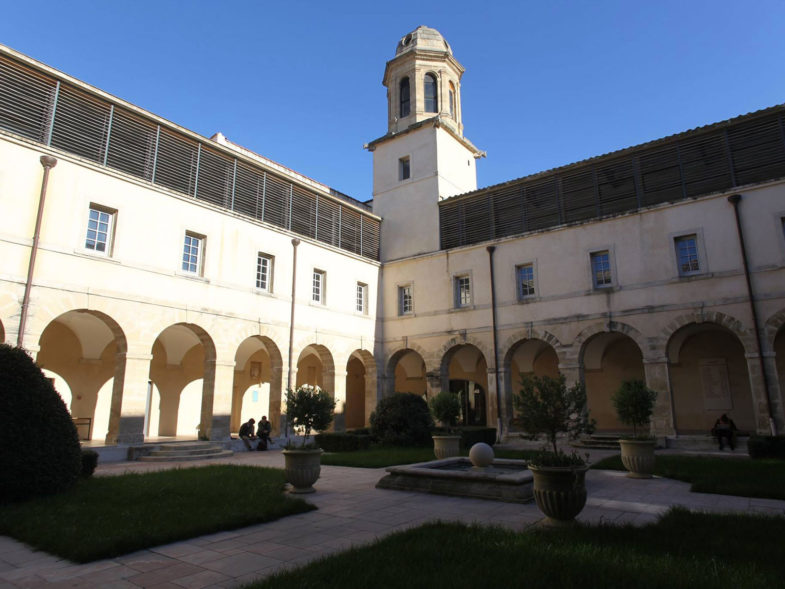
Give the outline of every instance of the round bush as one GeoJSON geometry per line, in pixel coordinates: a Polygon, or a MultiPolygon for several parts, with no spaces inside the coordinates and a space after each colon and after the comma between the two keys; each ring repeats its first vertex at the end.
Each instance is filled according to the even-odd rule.
{"type": "Polygon", "coordinates": [[[431,441],[431,434],[434,424],[426,401],[421,397],[412,393],[396,393],[391,396],[381,399],[370,418],[372,435],[383,444],[402,446],[413,445],[428,445],[431,441]]]}
{"type": "Polygon", "coordinates": [[[0,486],[0,502],[18,501],[41,495],[53,494],[66,490],[76,482],[82,470],[81,452],[77,432],[66,406],[49,381],[24,350],[0,343],[0,470],[3,474],[4,484],[0,486]]]}

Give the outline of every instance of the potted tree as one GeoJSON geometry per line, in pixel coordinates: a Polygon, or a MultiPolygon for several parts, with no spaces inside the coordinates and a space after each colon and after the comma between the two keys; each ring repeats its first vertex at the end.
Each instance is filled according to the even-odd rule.
{"type": "Polygon", "coordinates": [[[449,458],[460,454],[460,444],[461,436],[453,430],[461,411],[461,404],[457,395],[446,391],[442,391],[432,398],[428,404],[435,419],[440,423],[441,427],[446,429],[446,433],[436,433],[432,436],[434,443],[434,453],[437,459],[449,458]]]}
{"type": "Polygon", "coordinates": [[[583,433],[590,433],[593,429],[593,421],[589,418],[584,385],[577,383],[568,389],[564,376],[560,374],[559,378],[529,376],[523,380],[521,392],[514,399],[516,408],[520,413],[519,421],[529,434],[545,434],[550,447],[528,462],[534,479],[533,494],[538,507],[546,516],[546,522],[552,525],[570,525],[584,507],[586,500],[585,474],[589,465],[574,452],[566,454],[557,448],[557,436],[565,432],[571,440],[583,433]]]}
{"type": "Polygon", "coordinates": [[[656,399],[657,393],[647,387],[643,381],[639,380],[624,381],[611,399],[620,421],[625,424],[633,427],[633,438],[620,438],[621,459],[624,466],[629,472],[628,476],[632,478],[651,478],[655,468],[655,439],[643,431],[642,427],[649,423],[656,399]]]}
{"type": "Polygon", "coordinates": [[[320,458],[323,451],[309,440],[312,430],[323,430],[330,426],[334,416],[335,400],[318,387],[303,385],[294,390],[288,389],[286,393],[287,417],[293,430],[302,430],[304,436],[300,446],[295,446],[288,442],[283,452],[285,460],[285,472],[287,480],[292,486],[291,493],[301,494],[315,492],[313,485],[320,476],[320,458]]]}

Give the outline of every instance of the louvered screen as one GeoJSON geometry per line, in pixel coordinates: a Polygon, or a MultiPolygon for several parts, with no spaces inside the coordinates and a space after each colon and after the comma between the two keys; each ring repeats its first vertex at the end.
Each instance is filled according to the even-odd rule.
{"type": "Polygon", "coordinates": [[[485,195],[477,199],[465,201],[463,205],[464,210],[463,215],[465,227],[464,238],[466,243],[474,243],[488,240],[492,238],[491,229],[491,220],[490,199],[485,195]]]}
{"type": "Polygon", "coordinates": [[[523,200],[519,186],[511,186],[495,194],[493,200],[493,217],[494,237],[498,238],[517,234],[524,231],[524,213],[523,200]]]}
{"type": "Polygon", "coordinates": [[[112,125],[108,151],[107,165],[113,168],[133,175],[148,181],[152,179],[153,164],[155,157],[157,126],[141,119],[119,108],[115,108],[112,120],[112,125]]]}
{"type": "Polygon", "coordinates": [[[195,142],[189,141],[166,130],[162,129],[160,133],[155,173],[154,179],[155,183],[192,196],[194,195],[198,153],[198,146],[195,142]]]}
{"type": "Polygon", "coordinates": [[[289,214],[289,184],[285,183],[278,178],[267,173],[265,196],[264,199],[264,215],[263,220],[280,227],[288,228],[289,214]]]}
{"type": "Polygon", "coordinates": [[[235,185],[234,206],[235,211],[257,219],[262,219],[264,188],[264,174],[258,172],[245,164],[238,162],[237,169],[237,173],[235,185]]]}
{"type": "Polygon", "coordinates": [[[740,123],[734,126],[728,131],[737,185],[741,185],[785,176],[785,132],[781,115],[740,123]]]}
{"type": "Polygon", "coordinates": [[[644,153],[639,158],[639,165],[641,174],[643,195],[642,202],[644,206],[677,200],[683,197],[683,193],[679,161],[678,149],[674,146],[669,146],[644,153]]]}
{"type": "Polygon", "coordinates": [[[340,248],[359,254],[361,246],[361,237],[360,214],[354,210],[344,206],[341,206],[341,221],[340,248]]]}
{"type": "Polygon", "coordinates": [[[723,135],[717,134],[712,134],[693,141],[681,143],[679,148],[686,195],[692,197],[723,189],[732,185],[730,163],[723,135]]]}
{"type": "Polygon", "coordinates": [[[316,200],[315,195],[309,193],[295,186],[292,190],[291,215],[291,230],[299,234],[307,237],[314,238],[316,230],[316,200]]]}
{"type": "Polygon", "coordinates": [[[38,74],[8,59],[0,58],[0,127],[7,130],[42,143],[46,142],[49,122],[56,86],[56,82],[38,74]]]}
{"type": "Polygon", "coordinates": [[[460,201],[456,201],[450,202],[440,205],[439,210],[440,232],[440,243],[442,249],[448,249],[462,245],[461,237],[461,233],[463,225],[460,213],[460,201]]]}
{"type": "Polygon", "coordinates": [[[362,230],[362,234],[361,255],[373,259],[379,259],[380,241],[380,222],[369,217],[361,216],[362,230]]]}
{"type": "Polygon", "coordinates": [[[316,239],[322,242],[335,246],[339,246],[340,212],[341,207],[338,203],[324,198],[319,198],[318,205],[318,212],[316,234],[316,239]]]}
{"type": "Polygon", "coordinates": [[[536,183],[526,187],[525,198],[525,206],[526,228],[527,231],[545,228],[558,225],[559,223],[559,213],[555,184],[552,178],[547,181],[536,183]]]}
{"type": "Polygon", "coordinates": [[[600,215],[614,214],[637,209],[637,200],[633,168],[631,157],[624,160],[619,160],[603,165],[597,169],[598,189],[600,201],[600,215]]]}
{"type": "Polygon", "coordinates": [[[109,125],[110,106],[103,102],[100,102],[85,94],[75,90],[65,85],[61,85],[56,107],[51,141],[51,145],[99,163],[103,163],[104,157],[104,152],[109,125]]]}
{"type": "Polygon", "coordinates": [[[585,220],[597,216],[599,208],[599,198],[593,172],[590,170],[563,176],[562,181],[562,197],[564,212],[564,220],[568,223],[585,220]]]}
{"type": "Polygon", "coordinates": [[[230,208],[232,200],[232,191],[234,171],[234,160],[225,156],[202,147],[199,159],[198,181],[196,195],[197,199],[209,202],[215,205],[230,208]]]}

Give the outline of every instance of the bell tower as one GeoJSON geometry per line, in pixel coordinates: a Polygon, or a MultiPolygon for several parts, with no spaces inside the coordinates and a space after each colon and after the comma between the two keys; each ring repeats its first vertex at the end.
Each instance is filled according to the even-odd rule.
{"type": "Polygon", "coordinates": [[[374,154],[373,212],[382,217],[382,260],[386,261],[439,250],[438,200],[477,189],[475,160],[485,155],[463,136],[462,110],[460,88],[464,67],[454,58],[451,47],[436,29],[420,26],[398,41],[394,58],[387,62],[382,83],[387,88],[388,132],[365,146],[374,154]]]}

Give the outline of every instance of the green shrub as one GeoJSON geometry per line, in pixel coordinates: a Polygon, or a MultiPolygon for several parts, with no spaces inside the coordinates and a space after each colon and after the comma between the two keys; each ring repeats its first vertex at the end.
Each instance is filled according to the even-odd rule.
{"type": "Polygon", "coordinates": [[[0,471],[4,481],[0,488],[0,503],[23,500],[37,496],[61,492],[72,486],[78,478],[82,468],[79,442],[77,432],[66,406],[50,382],[23,349],[0,343],[0,449],[0,471]]]}
{"type": "Polygon", "coordinates": [[[613,395],[611,399],[619,419],[622,423],[633,426],[633,436],[638,437],[638,429],[649,423],[656,399],[657,393],[646,386],[645,382],[638,380],[629,380],[622,383],[620,387],[613,395]]]}
{"type": "Polygon", "coordinates": [[[432,398],[429,402],[429,407],[433,415],[444,427],[451,428],[456,424],[461,412],[461,403],[457,395],[446,391],[442,391],[432,398]]]}
{"type": "Polygon", "coordinates": [[[307,385],[302,385],[295,390],[288,389],[286,393],[286,403],[287,417],[294,431],[302,430],[304,434],[302,447],[306,447],[312,430],[323,430],[329,427],[334,418],[335,400],[325,391],[320,388],[307,385]]]}
{"type": "Polygon", "coordinates": [[[380,400],[370,418],[372,435],[383,444],[403,446],[412,445],[426,445],[431,443],[431,432],[434,426],[427,403],[422,397],[412,393],[396,393],[380,400]]]}
{"type": "Polygon", "coordinates": [[[349,430],[347,430],[347,433],[360,436],[361,435],[366,435],[370,436],[372,435],[371,428],[369,427],[365,427],[361,428],[357,428],[349,430]]]}
{"type": "Polygon", "coordinates": [[[99,456],[96,451],[88,449],[81,449],[81,476],[84,478],[88,478],[92,476],[97,465],[99,456]]]}
{"type": "Polygon", "coordinates": [[[316,435],[315,439],[317,446],[328,452],[346,452],[369,449],[371,441],[371,436],[362,434],[358,435],[350,431],[345,433],[321,433],[316,435]]]}
{"type": "Polygon", "coordinates": [[[777,436],[765,436],[751,435],[747,443],[748,451],[751,458],[758,459],[772,458],[785,460],[785,436],[781,435],[777,436]]]}

